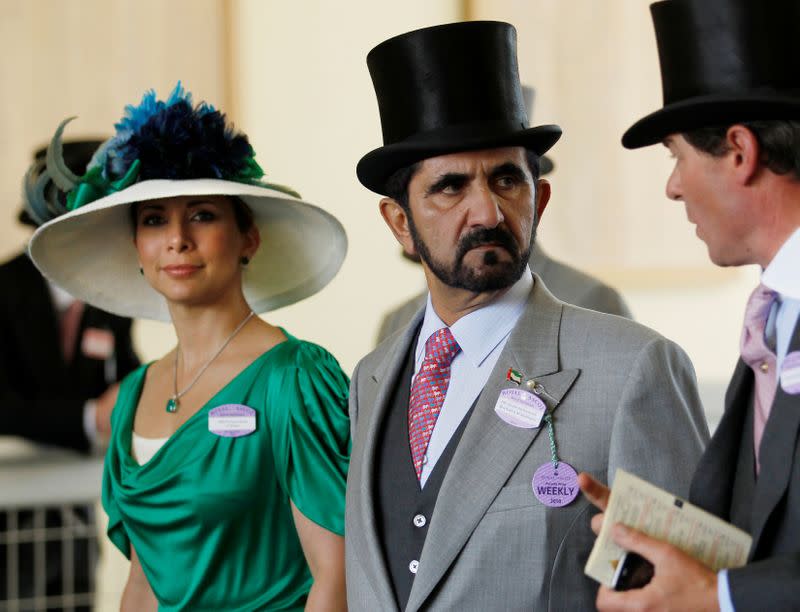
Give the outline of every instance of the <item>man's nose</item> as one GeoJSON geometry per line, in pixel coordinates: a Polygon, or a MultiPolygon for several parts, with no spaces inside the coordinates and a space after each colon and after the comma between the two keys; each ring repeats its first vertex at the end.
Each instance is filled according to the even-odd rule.
{"type": "Polygon", "coordinates": [[[680,176],[676,168],[674,168],[667,181],[666,188],[666,194],[669,199],[676,201],[682,200],[682,191],[680,181],[680,176]]]}
{"type": "Polygon", "coordinates": [[[477,226],[490,228],[494,228],[504,221],[504,216],[500,204],[500,199],[488,186],[484,185],[475,188],[473,193],[470,194],[469,211],[469,222],[471,226],[477,226]]]}

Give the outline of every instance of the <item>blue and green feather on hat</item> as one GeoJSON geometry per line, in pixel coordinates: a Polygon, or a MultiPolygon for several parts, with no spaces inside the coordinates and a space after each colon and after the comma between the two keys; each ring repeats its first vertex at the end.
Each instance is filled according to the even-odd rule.
{"type": "Polygon", "coordinates": [[[96,151],[83,176],[76,176],[65,164],[63,158],[62,136],[65,126],[76,117],[66,118],[58,127],[48,147],[45,166],[39,164],[31,167],[25,176],[24,191],[26,209],[38,223],[42,223],[123,189],[137,182],[154,179],[180,180],[211,178],[261,186],[299,197],[295,191],[284,186],[263,182],[264,172],[255,159],[255,153],[246,135],[226,124],[226,116],[204,101],[193,107],[191,94],[178,83],[166,100],[158,100],[154,90],[147,91],[138,106],[125,106],[125,115],[115,126],[116,133],[96,151]]]}

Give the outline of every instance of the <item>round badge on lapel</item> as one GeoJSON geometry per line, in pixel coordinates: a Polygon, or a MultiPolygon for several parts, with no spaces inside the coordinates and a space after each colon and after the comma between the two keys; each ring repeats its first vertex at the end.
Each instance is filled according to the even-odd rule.
{"type": "Polygon", "coordinates": [[[551,507],[560,507],[568,505],[577,497],[579,490],[577,479],[577,474],[574,468],[565,462],[548,462],[537,469],[532,480],[533,491],[537,498],[545,505],[551,507]]]}

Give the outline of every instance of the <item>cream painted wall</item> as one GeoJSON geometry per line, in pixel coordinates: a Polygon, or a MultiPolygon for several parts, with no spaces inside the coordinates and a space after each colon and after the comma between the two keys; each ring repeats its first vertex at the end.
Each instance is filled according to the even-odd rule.
{"type": "Polygon", "coordinates": [[[0,260],[13,253],[24,244],[28,234],[13,223],[20,201],[21,181],[33,150],[47,142],[61,120],[71,114],[79,117],[67,128],[66,137],[108,136],[113,123],[121,116],[124,105],[138,100],[146,89],[153,87],[165,93],[180,79],[210,98],[225,103],[226,84],[223,0],[62,0],[0,0],[0,128],[0,256],[0,260]]]}

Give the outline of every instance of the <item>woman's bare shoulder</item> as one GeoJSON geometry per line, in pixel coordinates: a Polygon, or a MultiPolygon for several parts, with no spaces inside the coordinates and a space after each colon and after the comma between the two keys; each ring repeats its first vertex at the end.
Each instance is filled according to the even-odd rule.
{"type": "Polygon", "coordinates": [[[277,345],[287,340],[287,337],[281,328],[271,324],[261,319],[256,319],[252,325],[245,330],[240,347],[243,356],[250,357],[251,361],[277,345]]]}

